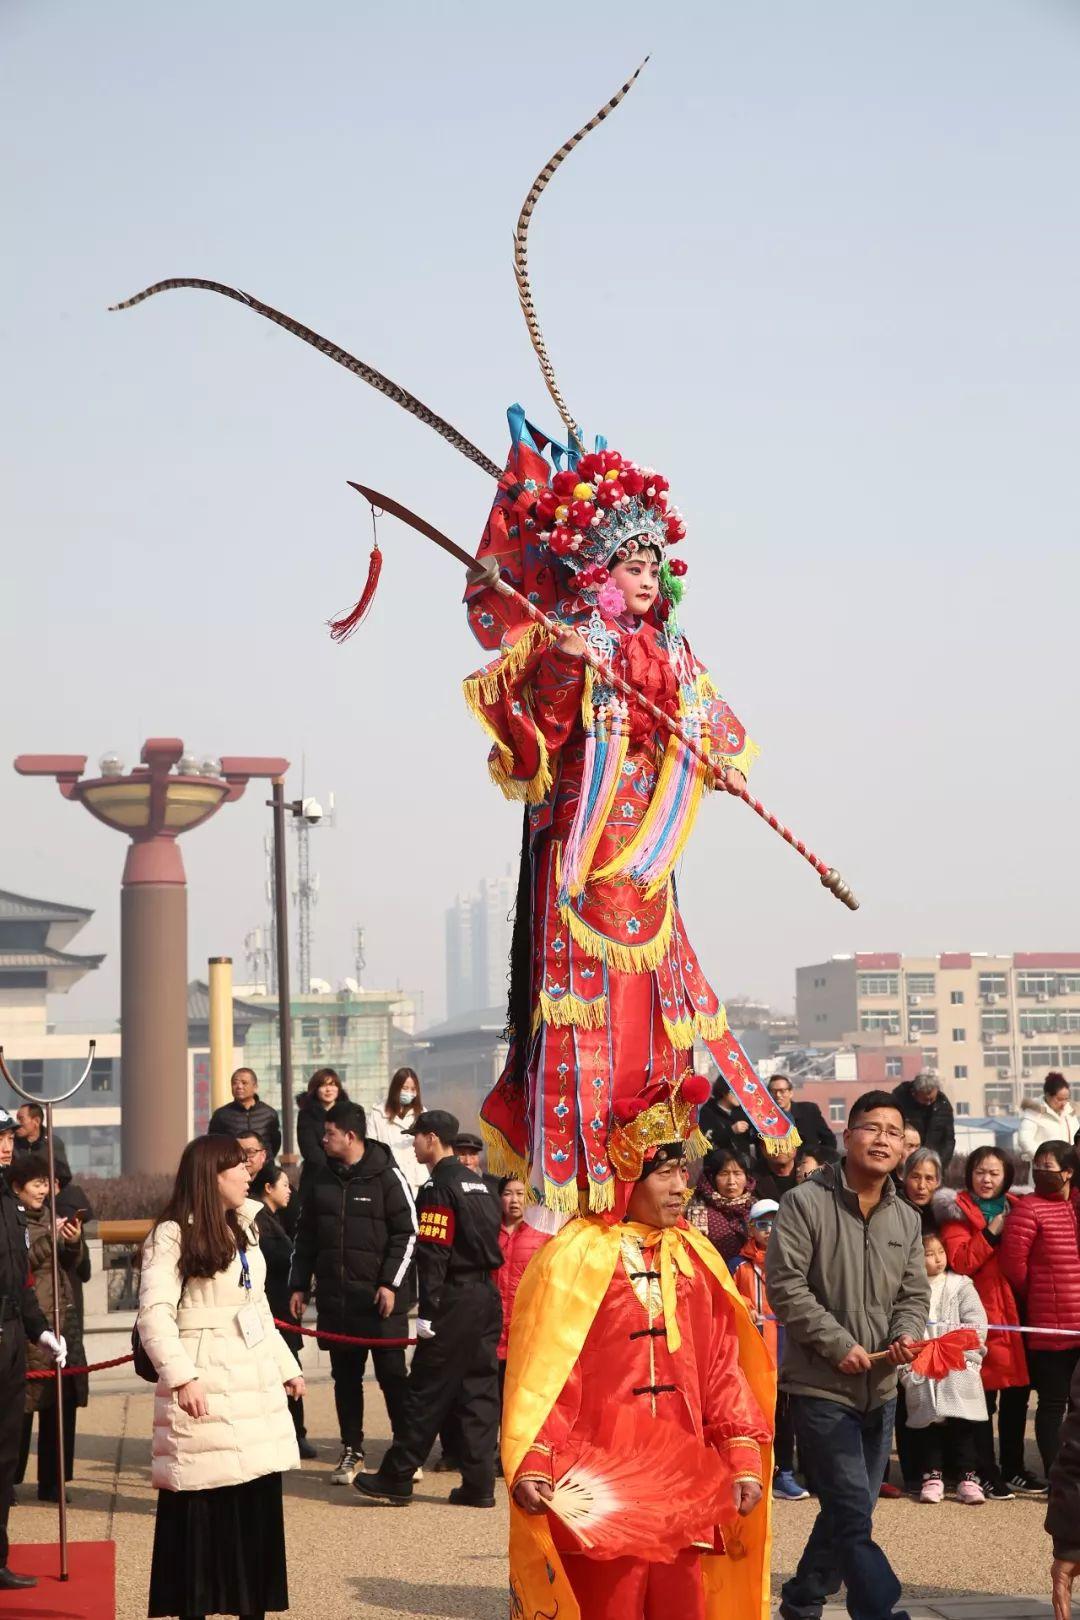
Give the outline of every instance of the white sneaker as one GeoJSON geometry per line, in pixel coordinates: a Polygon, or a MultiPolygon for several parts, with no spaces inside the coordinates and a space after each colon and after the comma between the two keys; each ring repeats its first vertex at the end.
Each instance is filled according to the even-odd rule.
{"type": "Polygon", "coordinates": [[[413,1477],[413,1482],[422,1482],[424,1478],[424,1472],[422,1467],[418,1467],[415,1471],[413,1477]]]}
{"type": "Polygon", "coordinates": [[[362,1451],[357,1451],[345,1445],[342,1450],[341,1456],[337,1465],[330,1476],[330,1483],[335,1485],[346,1486],[350,1485],[357,1474],[364,1472],[364,1456],[362,1451]]]}

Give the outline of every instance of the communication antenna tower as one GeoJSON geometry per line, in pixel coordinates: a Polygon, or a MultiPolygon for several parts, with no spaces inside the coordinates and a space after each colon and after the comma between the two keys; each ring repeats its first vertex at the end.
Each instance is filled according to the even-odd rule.
{"type": "Polygon", "coordinates": [[[268,991],[272,988],[270,982],[275,973],[273,943],[267,944],[267,935],[260,925],[246,933],[244,940],[244,950],[247,969],[247,978],[250,984],[265,987],[268,991]]]}
{"type": "Polygon", "coordinates": [[[272,834],[266,833],[263,840],[266,873],[265,884],[265,894],[268,910],[267,942],[265,964],[265,978],[261,981],[266,983],[268,995],[276,995],[278,987],[277,976],[277,919],[275,885],[275,872],[272,834]]]}
{"type": "Polygon", "coordinates": [[[332,791],[328,798],[328,808],[325,812],[319,801],[312,797],[301,798],[299,814],[291,821],[297,838],[297,886],[292,896],[297,909],[297,977],[299,994],[307,994],[310,988],[313,932],[312,913],[318,902],[319,874],[311,872],[310,835],[314,827],[332,827],[335,823],[335,803],[332,791]]]}
{"type": "Polygon", "coordinates": [[[355,929],[355,947],[354,954],[355,976],[359,990],[363,989],[366,966],[365,931],[363,926],[357,925],[355,929]]]}

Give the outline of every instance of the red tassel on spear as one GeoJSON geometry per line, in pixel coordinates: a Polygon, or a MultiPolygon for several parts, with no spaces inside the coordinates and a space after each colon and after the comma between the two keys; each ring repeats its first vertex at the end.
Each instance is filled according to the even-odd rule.
{"type": "Polygon", "coordinates": [[[376,523],[376,510],[373,503],[371,509],[373,532],[373,547],[370,554],[368,576],[359,600],[348,613],[329,621],[330,637],[337,643],[341,643],[351,635],[365,618],[373,602],[382,568],[382,554],[378,543],[376,523]]]}

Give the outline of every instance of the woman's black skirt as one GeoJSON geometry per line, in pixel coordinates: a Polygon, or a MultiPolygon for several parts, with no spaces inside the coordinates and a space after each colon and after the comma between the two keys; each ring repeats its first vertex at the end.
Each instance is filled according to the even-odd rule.
{"type": "Polygon", "coordinates": [[[221,1615],[236,1616],[288,1610],[288,1599],[281,1473],[273,1473],[240,1485],[207,1490],[159,1491],[147,1614],[151,1617],[221,1615]]]}

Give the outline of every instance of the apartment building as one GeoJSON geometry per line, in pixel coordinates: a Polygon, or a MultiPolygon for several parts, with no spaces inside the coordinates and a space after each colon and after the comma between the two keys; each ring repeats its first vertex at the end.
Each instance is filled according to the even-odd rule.
{"type": "Polygon", "coordinates": [[[1040,952],[999,955],[973,952],[948,952],[928,957],[881,952],[832,957],[829,961],[796,969],[796,1014],[800,1041],[817,1046],[841,1044],[885,1049],[884,1073],[896,1083],[907,1074],[899,1048],[919,1049],[923,1066],[937,1069],[948,1093],[963,1114],[1014,1114],[1023,1098],[1039,1096],[1045,1072],[1055,1068],[1080,1081],[1080,953],[1040,952]]]}

